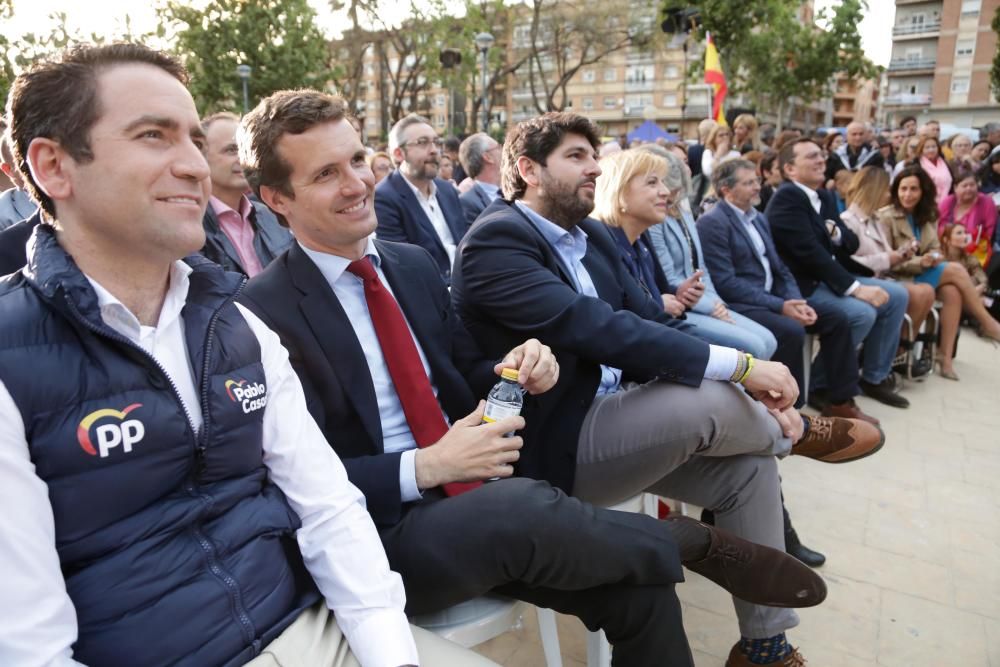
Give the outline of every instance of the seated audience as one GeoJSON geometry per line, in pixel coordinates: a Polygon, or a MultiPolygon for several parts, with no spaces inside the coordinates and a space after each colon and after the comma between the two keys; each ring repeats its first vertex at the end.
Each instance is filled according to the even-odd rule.
{"type": "Polygon", "coordinates": [[[920,144],[920,138],[914,135],[906,138],[896,156],[896,162],[890,175],[894,179],[897,174],[905,167],[919,162],[919,155],[918,148],[920,144]]]}
{"type": "Polygon", "coordinates": [[[976,173],[966,165],[962,165],[955,173],[954,192],[943,199],[939,205],[938,233],[942,232],[945,225],[956,223],[961,225],[966,229],[969,247],[968,252],[977,259],[984,268],[988,264],[993,250],[991,244],[997,225],[997,207],[992,198],[980,192],[976,173]]]}
{"type": "Polygon", "coordinates": [[[234,114],[222,112],[203,119],[202,127],[205,134],[204,153],[210,169],[212,193],[203,220],[206,238],[201,254],[228,270],[239,272],[252,278],[288,247],[292,240],[291,235],[270,210],[258,201],[252,201],[247,195],[249,187],[239,164],[235,134],[240,118],[234,114]]]}
{"type": "Polygon", "coordinates": [[[827,159],[834,156],[837,150],[846,143],[844,135],[837,131],[831,131],[823,140],[821,144],[827,159]]]}
{"type": "Polygon", "coordinates": [[[10,179],[12,187],[0,193],[0,233],[20,221],[30,218],[37,211],[37,207],[31,199],[24,186],[24,181],[14,164],[12,152],[10,148],[5,130],[5,124],[0,119],[0,170],[4,176],[10,179]]]}
{"type": "Polygon", "coordinates": [[[775,152],[770,152],[760,162],[758,173],[761,183],[761,187],[759,197],[759,201],[754,203],[755,208],[762,213],[765,209],[776,188],[780,186],[783,181],[778,162],[778,154],[775,152]]]}
{"type": "Polygon", "coordinates": [[[398,168],[375,187],[375,206],[379,222],[378,237],[384,240],[410,243],[424,248],[434,258],[445,281],[449,281],[456,248],[469,226],[456,189],[451,183],[438,177],[443,143],[426,118],[411,113],[395,123],[389,132],[389,151],[398,168]]]}
{"type": "Polygon", "coordinates": [[[863,122],[854,121],[848,124],[846,131],[846,140],[844,144],[831,152],[826,163],[826,179],[833,179],[838,171],[845,170],[853,173],[865,166],[884,166],[884,159],[878,147],[871,142],[867,135],[869,130],[863,122]]]}
{"type": "Polygon", "coordinates": [[[859,393],[857,357],[851,338],[847,317],[840,309],[821,302],[812,303],[803,298],[794,278],[777,253],[766,218],[752,207],[761,186],[750,164],[744,161],[735,161],[716,173],[715,183],[724,200],[715,209],[699,219],[697,229],[703,241],[705,263],[715,278],[715,286],[735,311],[768,328],[777,339],[778,346],[773,359],[787,365],[801,387],[804,381],[803,348],[806,332],[818,334],[821,348],[815,365],[827,368],[827,384],[821,387],[814,385],[809,391],[824,395],[823,415],[861,418],[874,423],[879,422],[861,411],[853,398],[859,393]]]}
{"type": "Polygon", "coordinates": [[[395,170],[391,157],[385,152],[380,151],[372,154],[368,159],[369,166],[372,170],[375,177],[376,185],[380,182],[395,170]]]}
{"type": "Polygon", "coordinates": [[[133,44],[74,48],[55,61],[41,62],[14,80],[8,104],[13,151],[31,194],[45,212],[45,223],[36,226],[25,271],[0,279],[0,491],[7,512],[0,526],[0,592],[6,620],[0,628],[0,652],[6,665],[220,665],[329,664],[337,654],[351,664],[380,666],[493,664],[424,631],[408,628],[401,578],[391,570],[361,492],[348,481],[344,468],[307,411],[304,394],[277,336],[234,300],[244,279],[195,254],[205,241],[202,217],[210,195],[210,170],[201,151],[204,135],[182,66],[170,56],[133,44]]]}
{"type": "MultiPolygon", "coordinates": [[[[661,302],[648,295],[624,268],[616,244],[604,225],[590,218],[600,171],[597,161],[598,130],[588,118],[568,113],[550,113],[519,123],[507,134],[502,163],[503,200],[494,201],[463,241],[454,272],[452,294],[464,324],[490,357],[507,352],[512,340],[530,336],[545,340],[561,363],[557,386],[524,411],[526,424],[518,474],[548,480],[579,498],[602,505],[620,502],[645,489],[714,510],[717,524],[753,541],[780,549],[783,543],[780,494],[774,455],[811,451],[818,459],[846,461],[874,453],[883,437],[875,426],[859,420],[800,416],[791,408],[799,396],[793,377],[781,364],[755,360],[746,378],[739,366],[751,358],[730,348],[712,346],[685,333],[686,325],[665,315],[661,302]]],[[[738,667],[756,663],[779,665],[794,653],[783,632],[796,624],[793,611],[735,601],[742,639],[731,649],[728,665],[738,667]]]]}
{"type": "MultiPolygon", "coordinates": [[[[692,179],[701,175],[702,159],[705,150],[708,137],[718,124],[714,119],[706,118],[699,122],[697,129],[698,137],[698,143],[688,148],[688,163],[692,173],[692,179]]],[[[606,157],[602,151],[601,157],[606,157]]]]}
{"type": "MultiPolygon", "coordinates": [[[[801,139],[784,147],[779,155],[779,164],[786,181],[774,194],[765,212],[771,227],[777,250],[796,279],[800,291],[810,302],[838,307],[846,313],[851,326],[851,338],[855,346],[865,345],[860,385],[863,393],[890,406],[904,408],[910,403],[896,392],[892,366],[907,302],[906,290],[895,283],[874,278],[855,276],[842,264],[858,249],[858,237],[842,223],[828,192],[819,191],[824,179],[825,165],[820,147],[810,139],[801,139]]],[[[827,369],[821,364],[815,368],[817,386],[825,386],[827,369]]]]}
{"type": "Polygon", "coordinates": [[[985,140],[980,140],[974,143],[970,152],[969,160],[975,169],[979,169],[990,153],[992,149],[991,144],[985,140]]]}
{"type": "Polygon", "coordinates": [[[1000,148],[988,154],[980,167],[978,174],[979,188],[982,193],[990,195],[997,206],[1000,206],[1000,181],[1000,148]]]}
{"type": "Polygon", "coordinates": [[[952,154],[951,166],[953,170],[958,168],[962,164],[970,165],[974,169],[972,154],[973,142],[966,134],[958,133],[948,139],[945,143],[950,149],[952,154]]]}
{"type": "MultiPolygon", "coordinates": [[[[883,227],[879,224],[876,212],[890,202],[890,179],[883,169],[876,167],[866,167],[855,174],[848,189],[849,208],[840,216],[844,223],[859,238],[859,246],[851,257],[856,264],[857,272],[862,275],[869,275],[882,279],[889,279],[893,268],[910,259],[915,251],[910,245],[898,250],[894,249],[883,227]]],[[[904,280],[901,284],[908,292],[907,314],[912,321],[914,336],[919,332],[935,301],[935,290],[929,285],[904,280]]],[[[915,360],[910,370],[911,376],[920,377],[931,371],[928,359],[915,360]]],[[[904,330],[899,341],[903,351],[911,349],[915,340],[908,339],[904,330]]]]}
{"type": "Polygon", "coordinates": [[[345,100],[309,90],[273,93],[244,119],[240,152],[254,190],[289,222],[298,242],[247,287],[241,300],[279,333],[304,387],[310,410],[366,500],[393,568],[403,576],[409,615],[436,611],[492,591],[580,617],[588,627],[603,629],[614,647],[616,664],[642,666],[655,656],[670,664],[692,665],[673,584],[682,580],[681,561],[719,581],[741,596],[796,604],[793,596],[816,579],[778,552],[753,545],[685,518],[663,522],[639,514],[615,512],[584,505],[544,482],[509,478],[515,471],[522,439],[503,435],[522,428],[526,420],[512,415],[484,427],[482,401],[502,370],[514,370],[519,384],[542,401],[559,377],[559,365],[549,349],[536,340],[524,340],[496,360],[487,359],[453,314],[448,292],[431,257],[415,246],[370,239],[377,224],[372,205],[373,177],[363,164],[361,140],[347,122],[345,100]],[[323,193],[310,190],[308,175],[327,167],[334,173],[323,193]],[[728,566],[726,581],[717,568],[724,549],[742,554],[739,567],[728,566]],[[783,571],[790,581],[777,583],[769,567],[783,571]],[[281,183],[302,184],[284,193],[281,183]]]}
{"type": "Polygon", "coordinates": [[[943,226],[939,237],[945,261],[956,262],[962,265],[968,273],[978,293],[984,296],[984,304],[989,308],[994,300],[984,295],[989,287],[988,278],[982,265],[977,258],[968,252],[969,237],[965,227],[960,224],[950,223],[943,226]],[[989,303],[985,299],[990,299],[989,303]]]}
{"type": "Polygon", "coordinates": [[[732,147],[732,132],[728,126],[718,124],[709,134],[705,143],[705,149],[701,158],[701,173],[707,179],[711,178],[712,170],[714,166],[724,160],[739,157],[740,152],[732,147]]]}
{"type": "Polygon", "coordinates": [[[934,185],[927,174],[918,165],[904,169],[894,180],[890,190],[892,203],[878,212],[879,222],[886,230],[891,246],[895,251],[911,246],[914,250],[913,256],[890,269],[895,276],[932,286],[942,303],[939,363],[942,377],[954,380],[959,378],[953,367],[953,357],[959,324],[963,310],[978,321],[983,336],[1000,341],[1000,324],[987,311],[968,273],[961,264],[945,261],[937,234],[938,211],[934,199],[934,185]]]}
{"type": "Polygon", "coordinates": [[[848,187],[855,172],[844,169],[835,172],[832,182],[831,194],[833,195],[837,212],[841,214],[846,210],[847,206],[846,200],[848,187]]]}
{"type": "Polygon", "coordinates": [[[454,163],[448,155],[444,154],[439,157],[439,169],[438,178],[447,181],[453,186],[458,187],[453,178],[454,163]]]}
{"type": "Polygon", "coordinates": [[[773,335],[764,327],[730,310],[715,289],[705,263],[695,223],[686,205],[687,179],[682,165],[675,157],[653,147],[645,147],[636,152],[601,164],[602,178],[598,179],[594,216],[609,225],[622,253],[622,259],[632,276],[648,287],[653,295],[674,296],[682,305],[686,321],[694,327],[692,334],[708,342],[747,351],[758,358],[771,359],[777,345],[773,335]],[[645,280],[652,268],[661,271],[669,289],[663,290],[645,280]],[[665,200],[647,207],[642,201],[643,196],[654,196],[661,191],[666,191],[665,200]],[[644,190],[640,183],[643,174],[648,182],[644,190]]]}

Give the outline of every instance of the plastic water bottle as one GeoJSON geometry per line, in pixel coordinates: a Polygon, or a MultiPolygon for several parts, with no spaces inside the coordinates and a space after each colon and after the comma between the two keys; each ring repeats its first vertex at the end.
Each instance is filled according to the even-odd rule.
{"type": "MultiPolygon", "coordinates": [[[[517,381],[518,375],[518,369],[504,368],[501,374],[501,380],[492,388],[487,397],[482,423],[491,423],[508,417],[520,415],[523,404],[523,391],[517,381]]],[[[503,434],[507,437],[513,436],[514,432],[503,434]]]]}

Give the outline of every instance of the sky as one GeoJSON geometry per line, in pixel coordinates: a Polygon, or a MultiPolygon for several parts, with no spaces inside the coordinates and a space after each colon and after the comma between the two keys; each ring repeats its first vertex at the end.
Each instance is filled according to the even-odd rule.
{"type": "MultiPolygon", "coordinates": [[[[53,22],[48,18],[51,14],[61,12],[66,13],[70,29],[76,29],[87,35],[93,32],[103,34],[123,32],[125,15],[129,13],[135,32],[151,30],[157,23],[153,3],[131,0],[100,0],[101,11],[94,11],[92,3],[85,5],[77,0],[14,0],[15,17],[0,28],[1,32],[16,41],[18,35],[30,31],[44,33],[53,22]]],[[[891,50],[891,28],[894,18],[895,4],[894,0],[868,0],[869,8],[866,16],[860,26],[863,45],[869,56],[876,64],[888,66],[891,50]]],[[[308,0],[317,12],[321,29],[331,36],[337,33],[338,18],[330,10],[328,0],[308,0]]],[[[817,11],[839,4],[840,0],[814,0],[817,11]]]]}

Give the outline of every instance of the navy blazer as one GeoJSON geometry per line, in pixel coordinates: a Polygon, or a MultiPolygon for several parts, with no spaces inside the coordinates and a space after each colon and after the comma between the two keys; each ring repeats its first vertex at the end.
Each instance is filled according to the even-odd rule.
{"type": "Polygon", "coordinates": [[[766,275],[763,262],[758,255],[750,234],[740,219],[728,204],[722,201],[697,221],[698,234],[701,240],[704,261],[713,277],[716,289],[722,299],[736,312],[744,312],[756,308],[763,308],[780,313],[785,300],[802,298],[794,277],[777,253],[767,219],[759,212],[753,220],[753,224],[763,241],[772,276],[772,286],[770,292],[764,290],[766,275]]]}
{"type": "MultiPolygon", "coordinates": [[[[413,191],[401,173],[397,169],[375,186],[374,202],[378,225],[376,234],[379,239],[417,245],[429,252],[439,267],[439,273],[446,282],[450,281],[451,266],[447,253],[434,228],[413,191]]],[[[450,183],[441,179],[434,179],[437,200],[457,246],[469,227],[455,187],[450,183]]]]}
{"type": "Polygon", "coordinates": [[[785,182],[776,191],[769,202],[765,212],[773,233],[775,244],[779,253],[796,279],[801,293],[807,297],[811,295],[820,283],[825,283],[835,294],[842,295],[855,282],[855,277],[840,263],[849,259],[859,246],[859,239],[841,220],[835,204],[827,192],[820,190],[821,209],[818,215],[813,208],[806,193],[792,182],[785,182]],[[840,228],[842,241],[839,247],[835,249],[825,224],[826,219],[832,221],[840,228]]]}
{"type": "MultiPolygon", "coordinates": [[[[278,333],[303,386],[309,411],[344,464],[351,481],[365,494],[369,513],[378,525],[392,525],[400,519],[403,511],[399,481],[400,453],[384,454],[380,419],[374,387],[361,345],[333,290],[309,256],[296,243],[247,284],[239,300],[278,333]]],[[[497,379],[493,371],[495,361],[485,360],[479,349],[453,313],[447,288],[442,282],[432,259],[419,247],[376,240],[376,247],[382,260],[381,267],[429,363],[441,406],[452,422],[469,414],[497,379]]]]}
{"type": "Polygon", "coordinates": [[[624,370],[624,380],[647,381],[658,378],[697,387],[702,382],[709,355],[709,345],[685,333],[691,326],[666,314],[659,299],[654,300],[626,271],[612,236],[601,222],[587,218],[578,225],[588,236],[588,249],[583,261],[601,298],[593,298],[578,293],[561,260],[534,224],[516,205],[498,198],[483,213],[460,246],[453,275],[452,296],[465,326],[488,355],[495,356],[532,336],[551,346],[560,366],[560,377],[555,387],[525,406],[524,446],[517,469],[518,475],[546,480],[570,494],[573,487],[579,431],[600,384],[602,363],[624,370]]]}
{"type": "Polygon", "coordinates": [[[460,195],[459,199],[465,215],[467,224],[471,226],[482,212],[492,203],[492,199],[478,184],[474,184],[472,188],[460,195]]]}

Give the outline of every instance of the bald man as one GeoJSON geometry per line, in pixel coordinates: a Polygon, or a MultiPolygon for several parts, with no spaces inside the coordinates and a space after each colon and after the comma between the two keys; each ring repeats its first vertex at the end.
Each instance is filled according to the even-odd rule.
{"type": "Polygon", "coordinates": [[[846,127],[846,143],[827,157],[826,180],[832,179],[838,171],[843,170],[854,172],[865,166],[884,166],[884,159],[878,147],[867,140],[869,131],[865,124],[861,122],[853,121],[846,127]]]}

